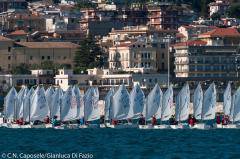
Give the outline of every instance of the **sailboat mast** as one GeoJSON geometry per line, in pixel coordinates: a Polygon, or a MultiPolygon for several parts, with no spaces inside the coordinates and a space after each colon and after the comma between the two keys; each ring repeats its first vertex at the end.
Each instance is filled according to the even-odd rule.
{"type": "Polygon", "coordinates": [[[145,125],[147,125],[147,118],[148,110],[147,112],[148,108],[147,109],[148,105],[148,96],[145,100],[146,104],[146,110],[145,121],[145,125]]]}

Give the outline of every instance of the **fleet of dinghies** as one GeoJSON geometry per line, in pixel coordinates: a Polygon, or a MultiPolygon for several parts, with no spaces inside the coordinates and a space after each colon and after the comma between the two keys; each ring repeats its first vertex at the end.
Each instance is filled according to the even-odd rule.
{"type": "Polygon", "coordinates": [[[83,95],[77,86],[70,86],[65,92],[60,88],[49,87],[46,91],[42,86],[38,86],[36,89],[24,87],[18,92],[12,87],[5,98],[2,127],[13,128],[54,128],[58,129],[71,128],[87,128],[91,127],[110,128],[129,128],[152,129],[179,129],[188,128],[192,129],[227,128],[240,128],[238,124],[240,120],[240,87],[232,96],[231,84],[229,83],[224,93],[223,109],[224,117],[230,118],[227,124],[216,123],[215,118],[219,118],[219,115],[216,117],[216,88],[213,82],[204,93],[203,91],[200,82],[194,91],[192,100],[193,106],[193,114],[190,115],[190,89],[187,82],[174,98],[172,84],[164,93],[157,83],[146,97],[139,84],[134,86],[130,94],[124,84],[120,85],[118,89],[111,88],[104,99],[105,106],[104,111],[104,115],[100,115],[99,98],[99,92],[97,87],[90,87],[83,95]],[[160,121],[154,124],[150,121],[154,119],[160,121]],[[188,121],[192,119],[195,120],[194,124],[188,121]],[[145,123],[139,123],[140,118],[145,123]]]}

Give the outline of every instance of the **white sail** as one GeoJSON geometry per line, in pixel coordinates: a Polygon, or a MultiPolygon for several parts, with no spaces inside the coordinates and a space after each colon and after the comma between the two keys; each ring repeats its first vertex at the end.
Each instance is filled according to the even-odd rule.
{"type": "Polygon", "coordinates": [[[51,108],[50,114],[50,118],[54,118],[52,117],[56,116],[59,118],[60,118],[60,113],[61,99],[63,95],[63,92],[61,88],[57,88],[52,96],[51,106],[50,110],[51,108]]]}
{"type": "Polygon", "coordinates": [[[91,121],[98,120],[100,117],[100,113],[98,104],[99,98],[99,93],[97,88],[92,87],[90,88],[89,88],[85,95],[84,100],[84,117],[85,121],[91,121]]]}
{"type": "Polygon", "coordinates": [[[216,102],[216,92],[215,85],[213,82],[205,92],[204,94],[204,98],[202,112],[202,120],[210,120],[215,118],[215,114],[216,102]]]}
{"type": "Polygon", "coordinates": [[[231,91],[231,86],[230,82],[229,82],[227,87],[224,93],[224,97],[223,106],[224,114],[226,115],[230,115],[231,105],[232,100],[231,91]]]}
{"type": "Polygon", "coordinates": [[[17,93],[14,87],[12,87],[5,98],[5,118],[9,119],[13,119],[15,118],[14,116],[15,112],[14,114],[15,111],[14,108],[15,110],[15,102],[17,95],[17,93]]]}
{"type": "Polygon", "coordinates": [[[30,103],[31,104],[30,115],[30,121],[37,121],[35,120],[43,121],[46,116],[48,115],[49,109],[47,105],[47,99],[46,101],[45,91],[43,87],[40,87],[38,86],[33,95],[30,103]]]}
{"type": "Polygon", "coordinates": [[[72,87],[69,87],[66,92],[65,92],[61,101],[61,108],[60,119],[63,121],[67,121],[74,120],[78,119],[77,114],[77,98],[73,90],[72,91],[72,87]]]}
{"type": "Polygon", "coordinates": [[[173,100],[173,89],[171,84],[170,86],[164,94],[163,97],[163,102],[162,109],[161,120],[164,121],[169,120],[169,118],[170,118],[172,114],[173,100]]]}
{"type": "Polygon", "coordinates": [[[22,103],[22,101],[24,97],[23,98],[24,94],[24,89],[26,88],[22,87],[18,93],[15,101],[15,114],[14,112],[15,119],[19,119],[20,117],[19,116],[22,103]]]}
{"type": "Polygon", "coordinates": [[[118,120],[126,119],[129,111],[129,94],[125,86],[125,85],[122,84],[116,92],[113,97],[113,119],[118,120]]]}
{"type": "Polygon", "coordinates": [[[24,107],[24,100],[26,97],[29,91],[27,87],[23,87],[20,95],[19,93],[17,98],[18,102],[19,112],[16,112],[17,116],[18,114],[17,119],[25,117],[24,116],[24,110],[25,112],[24,107]]]}
{"type": "Polygon", "coordinates": [[[193,114],[196,119],[199,120],[201,119],[202,112],[203,98],[203,93],[202,88],[200,82],[194,92],[193,101],[193,114]]]}
{"type": "Polygon", "coordinates": [[[109,120],[112,119],[112,106],[113,102],[112,104],[113,100],[112,102],[114,93],[114,88],[111,88],[108,92],[104,100],[105,101],[105,105],[104,112],[105,120],[109,120]]]}
{"type": "Polygon", "coordinates": [[[240,121],[240,88],[238,88],[235,94],[234,100],[233,115],[233,121],[236,122],[240,121]]]}
{"type": "Polygon", "coordinates": [[[47,102],[47,105],[49,109],[49,116],[52,116],[50,115],[52,110],[53,105],[52,107],[52,102],[53,98],[54,90],[52,86],[50,86],[46,91],[45,93],[47,102]]]}
{"type": "Polygon", "coordinates": [[[32,96],[33,96],[34,91],[33,86],[28,92],[24,99],[23,104],[23,112],[22,110],[23,116],[23,120],[29,122],[30,116],[30,114],[31,104],[30,104],[32,96]]]}
{"type": "Polygon", "coordinates": [[[154,114],[158,120],[159,118],[160,120],[161,116],[162,102],[163,94],[158,84],[157,83],[148,95],[146,99],[145,105],[144,106],[143,113],[144,117],[148,120],[151,119],[151,118],[154,114]]]}
{"type": "Polygon", "coordinates": [[[79,88],[76,84],[72,89],[76,97],[77,103],[77,117],[75,117],[79,119],[84,116],[82,114],[81,112],[84,112],[80,109],[82,108],[83,110],[83,101],[82,103],[83,99],[82,100],[83,96],[83,94],[82,96],[79,88]]]}
{"type": "Polygon", "coordinates": [[[139,115],[142,114],[144,106],[145,101],[145,97],[144,93],[138,84],[134,86],[134,87],[130,93],[130,106],[128,116],[127,118],[131,118],[135,119],[141,116],[139,115]]]}
{"type": "Polygon", "coordinates": [[[187,83],[181,90],[178,94],[176,100],[176,105],[175,109],[176,119],[178,121],[183,121],[188,119],[189,113],[190,96],[190,91],[189,86],[187,83]]]}

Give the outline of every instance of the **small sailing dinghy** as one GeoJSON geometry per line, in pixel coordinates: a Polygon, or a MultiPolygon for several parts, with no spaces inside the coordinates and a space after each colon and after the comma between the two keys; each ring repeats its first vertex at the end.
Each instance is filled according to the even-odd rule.
{"type": "Polygon", "coordinates": [[[100,123],[100,128],[109,128],[111,124],[110,123],[113,115],[112,114],[113,97],[114,93],[114,88],[111,88],[108,92],[106,96],[105,97],[104,101],[105,105],[104,112],[104,123],[100,123]]]}
{"type": "MultiPolygon", "coordinates": [[[[173,102],[173,89],[171,84],[168,89],[166,91],[163,96],[163,101],[161,113],[161,122],[168,121],[172,115],[173,113],[172,114],[173,102]]],[[[175,127],[167,124],[160,124],[159,128],[164,128],[166,129],[171,128],[175,127]]]]}
{"type": "Polygon", "coordinates": [[[154,129],[154,128],[158,129],[160,128],[159,125],[154,126],[150,125],[147,124],[147,121],[150,120],[151,120],[152,116],[156,115],[156,118],[160,117],[162,106],[162,102],[163,94],[158,84],[157,83],[148,95],[145,101],[146,101],[143,110],[143,115],[146,121],[146,124],[144,125],[139,125],[139,129],[154,129]]]}
{"type": "MultiPolygon", "coordinates": [[[[201,113],[201,119],[202,121],[211,120],[215,119],[216,99],[216,90],[215,85],[213,82],[205,92],[203,98],[203,103],[201,113]]],[[[191,128],[202,129],[210,129],[211,127],[211,126],[204,123],[197,123],[191,128]]],[[[200,104],[197,106],[200,106],[201,102],[200,104]]]]}
{"type": "Polygon", "coordinates": [[[176,121],[179,123],[176,125],[171,125],[169,126],[173,129],[181,129],[186,128],[186,125],[188,124],[183,124],[180,122],[185,121],[188,119],[189,115],[189,111],[190,97],[190,91],[189,86],[190,85],[186,84],[184,86],[178,94],[176,98],[176,102],[175,111],[176,121]]]}
{"type": "MultiPolygon", "coordinates": [[[[130,107],[130,101],[129,94],[124,84],[122,84],[113,96],[112,116],[112,120],[117,121],[126,120],[128,118],[128,114],[130,107]]],[[[119,129],[126,128],[132,128],[135,126],[133,125],[128,123],[126,124],[118,123],[114,125],[112,124],[108,126],[111,128],[121,128],[119,129]]]]}
{"type": "MultiPolygon", "coordinates": [[[[99,98],[99,92],[97,87],[90,87],[85,94],[84,99],[84,119],[85,123],[87,123],[101,119],[100,118],[100,113],[98,104],[99,98]]],[[[80,125],[79,128],[97,128],[100,126],[96,124],[83,124],[85,125],[80,125]]]]}

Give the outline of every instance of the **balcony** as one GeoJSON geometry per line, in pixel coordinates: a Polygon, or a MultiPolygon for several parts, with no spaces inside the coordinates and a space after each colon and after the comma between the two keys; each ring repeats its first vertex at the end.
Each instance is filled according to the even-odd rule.
{"type": "Polygon", "coordinates": [[[188,55],[188,53],[174,53],[174,56],[177,57],[187,57],[188,55]]]}
{"type": "Polygon", "coordinates": [[[175,61],[174,64],[189,64],[189,61],[187,60],[183,60],[185,61],[179,60],[181,61],[175,61]]]}
{"type": "Polygon", "coordinates": [[[189,71],[189,69],[175,69],[174,72],[179,73],[188,73],[189,71]]]}

